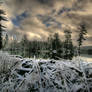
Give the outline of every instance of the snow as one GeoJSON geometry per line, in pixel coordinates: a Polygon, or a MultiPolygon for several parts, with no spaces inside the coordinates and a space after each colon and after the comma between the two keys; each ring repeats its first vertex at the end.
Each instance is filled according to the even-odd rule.
{"type": "Polygon", "coordinates": [[[21,64],[21,60],[19,58],[11,57],[12,56],[7,53],[3,53],[1,50],[0,52],[0,73],[4,72],[8,72],[10,69],[11,68],[19,64],[20,62],[21,64]]]}
{"type": "MultiPolygon", "coordinates": [[[[68,60],[54,60],[46,59],[48,60],[42,59],[38,59],[35,58],[31,59],[23,59],[21,62],[17,61],[15,62],[19,62],[16,66],[12,65],[12,68],[9,68],[10,70],[11,71],[6,73],[0,74],[0,92],[92,92],[92,63],[90,62],[83,61],[82,59],[78,58],[73,59],[72,61],[68,60]]],[[[12,59],[10,62],[14,63],[13,62],[12,59]]],[[[8,58],[10,57],[6,55],[8,58]]],[[[1,58],[0,61],[1,63],[1,58]]],[[[6,63],[9,64],[11,63],[6,63]]]]}

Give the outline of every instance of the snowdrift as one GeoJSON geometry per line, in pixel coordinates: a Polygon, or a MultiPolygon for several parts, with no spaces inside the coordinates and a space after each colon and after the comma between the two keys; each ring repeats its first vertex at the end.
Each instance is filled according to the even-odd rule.
{"type": "Polygon", "coordinates": [[[4,74],[0,74],[0,92],[92,92],[92,63],[84,62],[80,59],[81,60],[77,59],[73,61],[59,60],[58,61],[54,60],[49,60],[38,59],[40,60],[34,59],[26,59],[22,61],[15,67],[14,65],[12,68],[11,67],[8,73],[4,74]]]}

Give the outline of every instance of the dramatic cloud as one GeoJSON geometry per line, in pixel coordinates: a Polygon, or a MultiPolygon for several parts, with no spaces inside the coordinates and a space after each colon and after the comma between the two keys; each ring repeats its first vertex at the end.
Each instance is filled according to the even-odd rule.
{"type": "Polygon", "coordinates": [[[72,32],[72,39],[73,39],[75,43],[75,41],[77,38],[77,28],[80,22],[83,21],[86,23],[88,32],[87,39],[88,37],[87,41],[85,41],[84,45],[92,45],[92,30],[91,32],[92,26],[91,27],[92,22],[92,0],[5,0],[5,2],[2,6],[6,12],[7,16],[9,21],[6,24],[8,32],[8,33],[10,36],[15,35],[17,36],[15,38],[19,39],[23,37],[21,36],[25,34],[27,35],[29,40],[36,40],[34,39],[41,40],[46,40],[49,35],[54,33],[57,32],[59,33],[60,37],[64,39],[64,32],[63,34],[64,29],[70,29],[72,32]]]}

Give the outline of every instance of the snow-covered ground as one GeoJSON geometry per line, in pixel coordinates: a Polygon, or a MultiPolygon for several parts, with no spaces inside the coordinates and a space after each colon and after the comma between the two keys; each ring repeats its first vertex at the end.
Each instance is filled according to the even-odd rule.
{"type": "MultiPolygon", "coordinates": [[[[90,62],[86,62],[81,59],[77,57],[78,58],[74,58],[72,61],[68,60],[54,60],[34,59],[25,59],[21,61],[19,61],[21,60],[15,62],[16,64],[16,67],[13,63],[11,66],[8,70],[8,73],[6,70],[6,73],[1,73],[0,76],[0,92],[92,92],[92,63],[90,62]],[[17,64],[16,62],[18,62],[17,64]]],[[[0,61],[1,63],[1,58],[0,61]]],[[[6,61],[7,63],[7,60],[6,61]]]]}

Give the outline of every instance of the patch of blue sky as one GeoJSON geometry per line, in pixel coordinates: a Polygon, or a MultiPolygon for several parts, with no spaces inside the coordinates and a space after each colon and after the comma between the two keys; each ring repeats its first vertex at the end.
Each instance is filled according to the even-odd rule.
{"type": "Polygon", "coordinates": [[[59,15],[65,12],[68,12],[74,9],[70,8],[63,7],[63,8],[59,10],[58,15],[59,15]]]}
{"type": "Polygon", "coordinates": [[[61,23],[57,21],[55,20],[57,19],[52,18],[54,17],[43,15],[37,15],[37,17],[41,20],[43,24],[45,24],[46,27],[54,26],[52,25],[59,27],[57,28],[61,28],[61,23]]]}
{"type": "Polygon", "coordinates": [[[19,27],[22,20],[23,20],[28,17],[28,14],[26,10],[25,12],[24,12],[21,14],[16,16],[16,17],[12,19],[12,21],[14,25],[19,27]]]}

